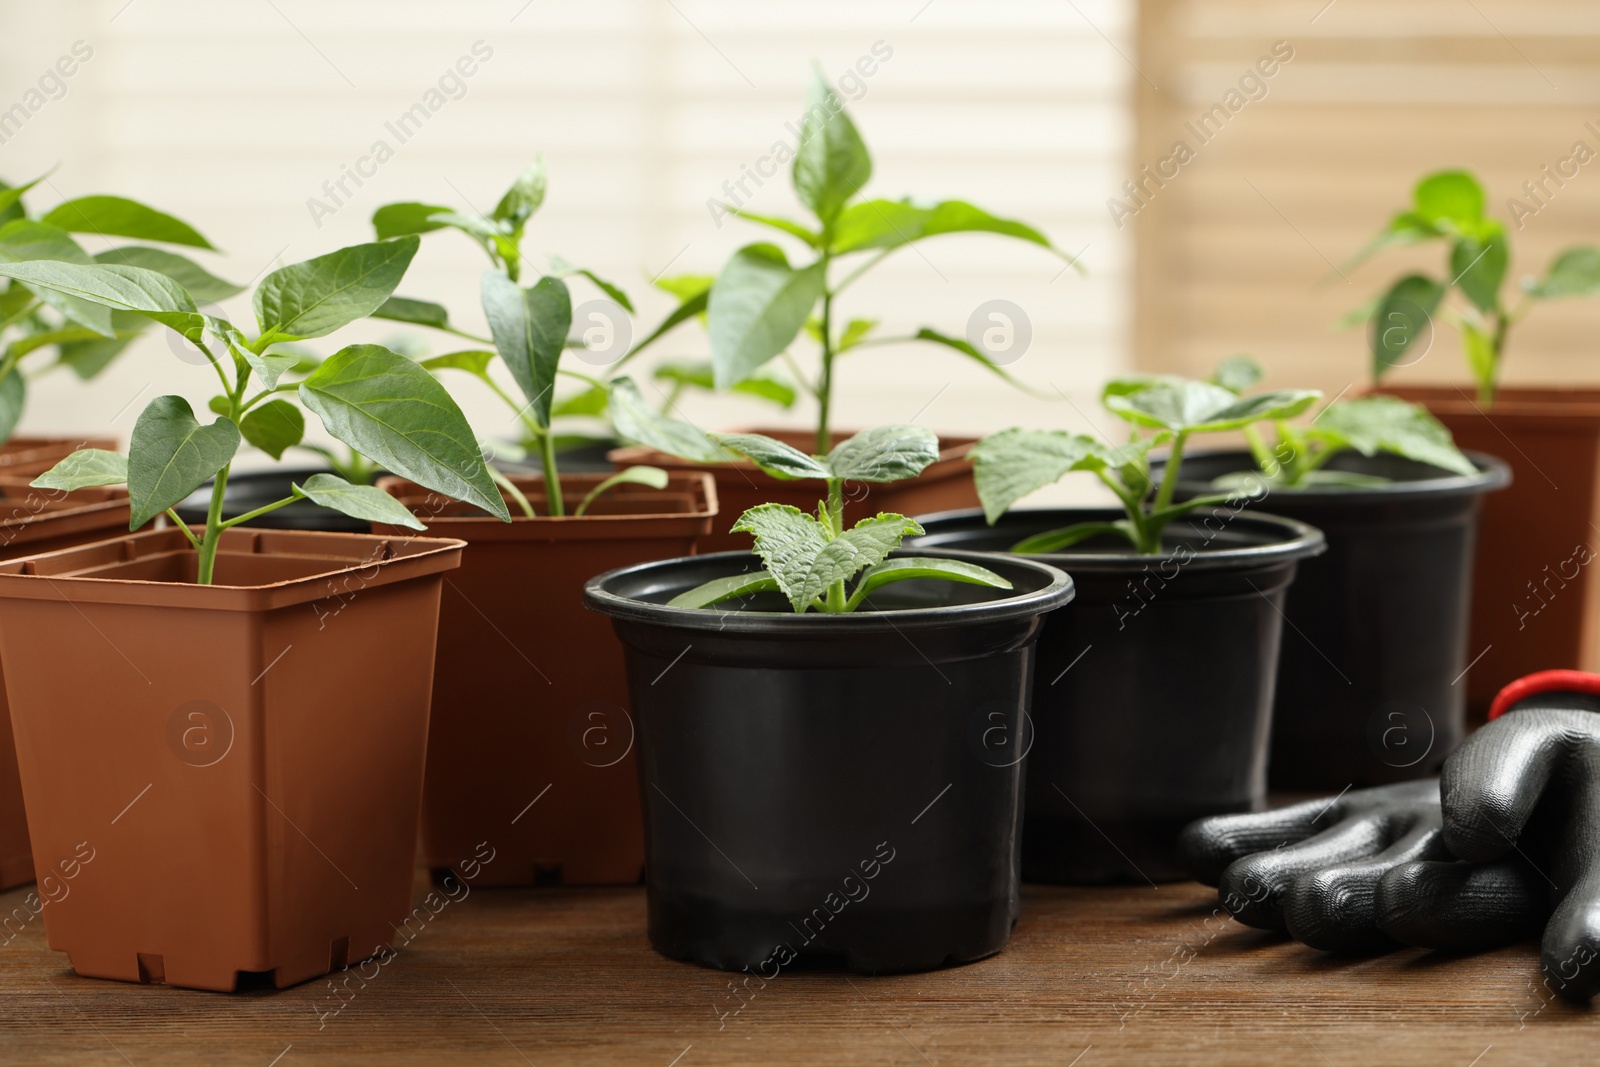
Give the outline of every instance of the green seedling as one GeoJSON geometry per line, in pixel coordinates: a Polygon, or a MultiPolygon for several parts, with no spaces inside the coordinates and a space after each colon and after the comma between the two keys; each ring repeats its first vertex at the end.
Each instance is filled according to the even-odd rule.
{"type": "MultiPolygon", "coordinates": [[[[529,287],[519,284],[525,260],[522,244],[527,223],[545,200],[548,181],[543,161],[536,161],[512,184],[489,216],[460,212],[445,206],[411,202],[386,205],[375,212],[372,223],[380,239],[452,229],[466,234],[487,254],[493,268],[482,277],[481,298],[491,337],[485,338],[459,329],[450,320],[447,309],[438,303],[408,298],[390,298],[373,312],[373,317],[428,327],[477,342],[480,347],[449,353],[420,361],[425,370],[459,370],[474,376],[507,405],[524,431],[529,450],[539,455],[545,479],[547,507],[552,517],[566,514],[556,457],[562,447],[583,442],[557,432],[557,418],[603,415],[607,402],[607,384],[596,378],[559,367],[565,349],[587,347],[582,338],[569,338],[574,310],[565,277],[579,274],[630,313],[634,307],[625,292],[590,271],[553,258],[550,270],[529,287]],[[498,356],[524,399],[517,401],[494,377],[490,370],[498,356]],[[553,394],[560,374],[579,380],[585,388],[559,401],[553,394]]],[[[605,489],[623,482],[665,487],[667,474],[655,467],[634,467],[605,482],[605,489]]],[[[493,478],[526,516],[534,516],[532,504],[510,480],[493,470],[493,478]]]]}
{"type": "Polygon", "coordinates": [[[708,289],[689,292],[647,341],[706,311],[715,387],[733,389],[781,356],[804,391],[817,401],[816,452],[828,450],[837,358],[858,349],[918,340],[944,346],[976,361],[1013,384],[1020,384],[987,354],[964,339],[925,327],[903,336],[876,336],[877,319],[841,317],[837,304],[842,293],[891,253],[941,234],[985,231],[1041,246],[1077,267],[1076,260],[1060,252],[1041,231],[1023,222],[1001,218],[962,200],[930,202],[862,198],[859,193],[872,176],[872,160],[863,139],[838,98],[818,71],[813,81],[791,170],[793,191],[815,220],[804,223],[717,203],[720,212],[775,230],[802,250],[793,262],[783,248],[768,242],[751,243],[737,250],[708,289]],[[817,371],[807,375],[789,349],[804,332],[817,348],[817,371]]]}
{"type": "Polygon", "coordinates": [[[1368,325],[1374,383],[1394,367],[1416,361],[1415,347],[1430,341],[1435,314],[1458,329],[1466,361],[1477,385],[1478,402],[1488,405],[1494,400],[1509,331],[1541,301],[1600,293],[1600,247],[1577,245],[1556,254],[1542,278],[1526,276],[1515,287],[1514,304],[1503,294],[1512,256],[1505,223],[1485,215],[1485,192],[1475,176],[1466,170],[1445,170],[1428,175],[1415,186],[1412,207],[1397,213],[1373,240],[1345,265],[1345,270],[1385,248],[1431,241],[1444,241],[1448,251],[1444,272],[1438,278],[1416,272],[1402,277],[1376,298],[1345,317],[1344,325],[1368,325]],[[1446,300],[1450,293],[1459,294],[1459,300],[1446,300]]]}
{"type": "Polygon", "coordinates": [[[1109,446],[1086,435],[1047,430],[1009,429],[986,438],[974,448],[975,481],[988,523],[993,524],[1021,498],[1073,471],[1091,471],[1119,498],[1126,517],[1112,522],[1084,522],[1029,537],[1012,547],[1016,553],[1056,552],[1098,535],[1120,536],[1142,554],[1161,554],[1165,527],[1188,512],[1234,499],[1235,493],[1209,494],[1174,504],[1185,449],[1192,435],[1239,430],[1263,420],[1288,419],[1306,410],[1322,395],[1316,391],[1286,390],[1243,396],[1211,382],[1167,377],[1114,380],[1106,386],[1101,401],[1107,410],[1132,425],[1130,440],[1123,445],[1109,446]],[[1159,485],[1152,479],[1149,452],[1161,446],[1170,446],[1159,485]]]}
{"type": "MultiPolygon", "coordinates": [[[[168,249],[138,244],[122,244],[91,255],[71,235],[75,233],[147,241],[167,245],[216,251],[207,239],[187,223],[134,200],[100,194],[67,200],[39,216],[28,213],[24,196],[49,177],[44,175],[17,187],[0,181],[0,265],[48,259],[77,265],[110,264],[154,270],[182,285],[198,302],[211,303],[237,294],[243,288],[217,277],[192,260],[168,249]]],[[[145,317],[69,294],[7,278],[0,285],[0,444],[12,437],[27,404],[28,380],[64,367],[86,382],[100,375],[151,322],[145,317]]]]}
{"type": "Polygon", "coordinates": [[[33,482],[34,486],[64,490],[126,483],[131,503],[130,530],[165,512],[185,532],[198,554],[197,582],[211,584],[222,531],[304,498],[356,518],[419,529],[423,525],[397,501],[379,489],[320,473],[293,487],[292,495],[224,522],[222,508],[232,460],[244,440],[276,456],[302,439],[306,427],[302,406],[316,414],[329,434],[356,452],[429,489],[508,518],[508,510],[487,469],[465,417],[442,385],[414,361],[379,345],[357,344],[341,349],[299,380],[281,380],[302,364],[303,356],[280,348],[299,340],[326,336],[373,311],[392,294],[418,249],[417,237],[353,246],[272,272],[255,289],[253,305],[260,333],[251,338],[229,321],[198,312],[192,295],[167,275],[139,267],[47,261],[0,264],[0,276],[90,304],[144,316],[172,330],[206,357],[223,390],[209,405],[218,418],[203,425],[185,398],[162,395],[149,403],[136,421],[127,455],[99,449],[78,450],[33,482]],[[206,522],[198,534],[180,521],[171,508],[210,479],[213,484],[206,522]]]}
{"type": "Polygon", "coordinates": [[[926,429],[900,425],[865,431],[841,443],[825,455],[809,455],[771,438],[756,434],[713,435],[724,456],[730,453],[746,457],[768,475],[783,480],[814,479],[825,483],[827,495],[813,516],[791,506],[769,503],[746,510],[732,529],[755,537],[753,552],[763,560],[765,569],[710,582],[672,598],[672,607],[704,608],[759,592],[780,591],[797,614],[812,610],[833,615],[857,610],[878,588],[907,579],[931,578],[1009,589],[1010,583],[988,569],[960,561],[927,557],[888,559],[906,537],[923,533],[921,525],[901,514],[881,513],[845,528],[844,482],[882,483],[913,477],[938,458],[938,439],[926,429]]]}
{"type": "MultiPolygon", "coordinates": [[[[1314,487],[1370,488],[1389,484],[1390,479],[1375,475],[1324,468],[1335,456],[1352,451],[1368,457],[1388,453],[1468,477],[1479,473],[1474,464],[1455,447],[1449,430],[1421,406],[1391,396],[1375,395],[1348,400],[1337,400],[1323,407],[1303,427],[1284,419],[1275,422],[1276,443],[1269,446],[1255,424],[1242,429],[1261,473],[1235,472],[1214,479],[1214,485],[1254,494],[1281,488],[1293,490],[1314,487]]],[[[1210,381],[1240,394],[1261,379],[1261,368],[1248,356],[1238,356],[1225,361],[1210,381]]]]}

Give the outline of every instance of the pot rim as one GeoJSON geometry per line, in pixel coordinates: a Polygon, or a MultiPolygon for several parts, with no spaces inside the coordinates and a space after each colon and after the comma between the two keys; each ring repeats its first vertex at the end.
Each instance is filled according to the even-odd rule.
{"type": "MultiPolygon", "coordinates": [[[[1496,492],[1508,487],[1513,479],[1510,464],[1500,457],[1476,451],[1465,451],[1465,455],[1479,468],[1479,474],[1472,476],[1443,472],[1437,477],[1392,482],[1383,486],[1365,487],[1317,486],[1273,489],[1263,499],[1269,499],[1274,493],[1283,492],[1296,498],[1339,499],[1357,502],[1400,501],[1431,497],[1496,492]]],[[[1238,457],[1241,461],[1240,472],[1258,470],[1253,456],[1245,449],[1215,449],[1193,453],[1185,457],[1185,463],[1196,460],[1238,457]]],[[[1179,477],[1179,486],[1191,491],[1202,491],[1215,488],[1208,482],[1179,477]]],[[[1152,462],[1152,469],[1156,469],[1163,460],[1152,462]]]]}
{"type": "MultiPolygon", "coordinates": [[[[758,634],[770,636],[864,634],[913,631],[1014,620],[1043,614],[1067,604],[1075,594],[1073,579],[1057,567],[1019,556],[1005,562],[1048,580],[1043,587],[1019,594],[1004,591],[995,599],[978,603],[838,614],[740,611],[672,607],[614,593],[606,586],[654,571],[663,572],[689,565],[724,563],[759,566],[759,558],[745,549],[648,562],[615,569],[590,579],[584,586],[584,606],[618,620],[656,624],[686,630],[758,634]]],[[[934,556],[989,566],[994,562],[990,554],[955,550],[911,551],[900,549],[889,557],[934,556]]]]}
{"type": "MultiPolygon", "coordinates": [[[[1189,514],[1200,517],[1222,517],[1225,526],[1242,523],[1266,533],[1276,530],[1279,539],[1257,545],[1193,551],[1186,560],[1177,561],[1185,568],[1200,570],[1233,570],[1277,565],[1323,554],[1327,548],[1323,531],[1307,523],[1268,513],[1242,509],[1237,512],[1222,508],[1199,508],[1189,514]]],[[[1049,564],[1071,572],[1116,573],[1176,559],[1176,553],[1143,554],[1132,551],[1094,552],[1071,551],[1017,555],[1008,551],[960,549],[927,543],[923,538],[939,536],[940,531],[930,528],[927,534],[913,540],[912,548],[928,548],[940,553],[957,552],[992,559],[997,555],[1049,564]]],[[[1108,507],[1016,508],[1007,515],[1060,515],[1064,526],[1076,521],[1101,521],[1124,516],[1124,509],[1108,507]]],[[[976,519],[979,528],[988,529],[981,507],[940,512],[916,517],[925,528],[943,522],[952,524],[976,519]]]]}

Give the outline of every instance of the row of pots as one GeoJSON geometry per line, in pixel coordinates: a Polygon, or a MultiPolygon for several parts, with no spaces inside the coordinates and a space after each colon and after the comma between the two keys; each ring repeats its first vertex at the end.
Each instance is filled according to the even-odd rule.
{"type": "MultiPolygon", "coordinates": [[[[769,967],[800,955],[838,957],[863,970],[913,969],[998,951],[1015,917],[1018,853],[1026,876],[1073,882],[1177,877],[1170,842],[1189,817],[1260,805],[1281,623],[1313,624],[1286,590],[1301,560],[1345,612],[1371,618],[1372,561],[1414,551],[1436,585],[1397,594],[1420,638],[1437,646],[1425,695],[1440,733],[1429,758],[1392,771],[1422,774],[1446,754],[1461,711],[1437,681],[1461,659],[1462,600],[1477,496],[1506,478],[1500,463],[1483,457],[1481,478],[1414,481],[1404,507],[1343,492],[1327,557],[1318,531],[1291,520],[1225,509],[1190,523],[1167,567],[1092,546],[1039,559],[985,556],[1017,589],[995,600],[974,588],[912,582],[895,587],[897,614],[823,618],[685,611],[662,606],[675,592],[756,564],[746,552],[682,559],[711,534],[719,490],[707,473],[677,473],[665,492],[622,486],[590,518],[494,521],[393,479],[385,486],[430,523],[429,536],[231,530],[215,587],[181,585],[192,559],[175,529],[100,540],[80,549],[0,566],[41,582],[0,581],[0,638],[41,877],[85,845],[107,861],[72,883],[79,903],[47,913],[52,940],[83,974],[231,990],[243,970],[288,985],[374,953],[408,909],[413,819],[420,807],[428,865],[483,884],[633,882],[649,866],[652,943],[668,954],[724,967],[769,967]],[[585,585],[591,606],[613,617],[627,666],[603,616],[576,610],[585,585]],[[179,892],[151,876],[178,868],[192,873],[179,892]],[[1026,823],[1015,821],[1028,757],[1026,823]]],[[[930,518],[920,551],[1000,550],[1060,514],[1017,512],[991,530],[972,512],[930,518]]],[[[889,495],[930,490],[913,483],[872,490],[874,507],[925,511],[889,495]]],[[[1352,654],[1349,685],[1387,684],[1352,654]]],[[[953,456],[944,488],[971,493],[953,456]]],[[[599,478],[571,477],[578,497],[599,478]]],[[[1218,455],[1216,474],[1246,461],[1218,455]]],[[[539,478],[521,484],[537,502],[539,478]]]]}

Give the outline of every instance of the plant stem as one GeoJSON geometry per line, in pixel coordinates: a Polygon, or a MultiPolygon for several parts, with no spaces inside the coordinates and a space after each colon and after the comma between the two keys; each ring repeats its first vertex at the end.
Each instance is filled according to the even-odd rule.
{"type": "Polygon", "coordinates": [[[177,514],[173,508],[168,508],[165,512],[169,519],[186,537],[196,550],[200,549],[202,543],[195,536],[185,521],[177,514]]]}
{"type": "Polygon", "coordinates": [[[208,508],[205,532],[198,550],[199,554],[197,577],[197,584],[212,584],[216,557],[223,526],[221,516],[226,486],[232,462],[222,467],[215,477],[211,500],[208,508]]]}
{"type": "MultiPolygon", "coordinates": [[[[843,481],[838,479],[829,479],[827,483],[828,491],[828,500],[827,504],[829,540],[833,540],[842,534],[844,528],[843,519],[843,481]]],[[[828,613],[842,613],[849,610],[844,580],[840,579],[831,585],[827,591],[825,604],[823,610],[828,613]]]]}
{"type": "Polygon", "coordinates": [[[1491,406],[1495,398],[1502,353],[1511,319],[1504,309],[1496,312],[1491,348],[1492,362],[1487,375],[1479,382],[1478,397],[1479,401],[1486,406],[1491,406]]]}
{"type": "Polygon", "coordinates": [[[486,464],[488,470],[493,481],[515,502],[527,518],[536,517],[534,509],[524,493],[501,472],[491,464],[486,464]]]}
{"type": "Polygon", "coordinates": [[[290,496],[224,521],[220,524],[220,528],[225,530],[244,523],[265,514],[279,509],[304,498],[302,494],[296,493],[290,496]]]}
{"type": "Polygon", "coordinates": [[[822,258],[824,283],[822,299],[821,329],[822,339],[822,365],[821,376],[817,392],[819,407],[818,423],[815,442],[815,451],[819,454],[827,453],[831,443],[829,422],[830,417],[833,362],[834,356],[831,324],[833,292],[828,288],[826,279],[829,258],[825,252],[822,258]]]}
{"type": "Polygon", "coordinates": [[[1154,510],[1158,511],[1167,507],[1171,502],[1176,486],[1187,434],[1180,432],[1175,437],[1165,465],[1165,469],[1155,502],[1154,510]]]}
{"type": "Polygon", "coordinates": [[[557,517],[565,515],[565,510],[554,445],[554,434],[546,427],[542,432],[539,443],[545,483],[547,508],[550,514],[557,517]]]}

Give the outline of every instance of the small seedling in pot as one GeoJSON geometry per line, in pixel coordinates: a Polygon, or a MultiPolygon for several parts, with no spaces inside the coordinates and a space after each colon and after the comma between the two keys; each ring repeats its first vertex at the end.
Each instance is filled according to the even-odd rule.
{"type": "Polygon", "coordinates": [[[1234,493],[1205,495],[1174,504],[1184,451],[1192,435],[1239,430],[1263,420],[1288,419],[1306,410],[1322,395],[1315,391],[1285,390],[1242,396],[1216,383],[1172,377],[1114,380],[1105,387],[1101,400],[1106,409],[1132,425],[1131,439],[1123,445],[1106,445],[1087,435],[1058,431],[1012,428],[985,438],[973,449],[975,484],[988,521],[992,525],[1021,498],[1073,471],[1092,471],[1119,499],[1127,515],[1113,522],[1085,522],[1032,536],[1013,546],[1015,553],[1045,553],[1059,551],[1100,534],[1123,538],[1143,555],[1163,552],[1163,534],[1168,524],[1198,508],[1216,505],[1237,497],[1234,493]],[[1161,446],[1170,446],[1159,485],[1150,476],[1150,451],[1161,446]]]}
{"type": "Polygon", "coordinates": [[[903,336],[876,336],[877,319],[841,317],[837,303],[847,288],[894,251],[942,234],[984,232],[1026,241],[1054,253],[1076,268],[1077,260],[1060,252],[1041,231],[1023,222],[999,217],[960,199],[933,202],[859,198],[874,169],[869,151],[841,102],[818,71],[813,80],[793,157],[792,182],[797,199],[811,212],[815,222],[801,222],[756,213],[713,201],[713,215],[733,216],[769,228],[801,246],[805,260],[793,262],[780,246],[762,241],[737,249],[709,289],[689,292],[648,341],[691,317],[707,312],[715,387],[730,390],[754,376],[770,361],[782,357],[802,389],[818,403],[815,448],[820,453],[829,447],[837,358],[870,346],[922,341],[943,345],[977,362],[1014,385],[1021,385],[985,352],[962,338],[925,327],[903,336]],[[817,371],[807,375],[788,349],[805,332],[817,350],[817,371]],[[836,268],[851,268],[835,278],[836,268]]]}
{"type": "Polygon", "coordinates": [[[286,393],[319,416],[328,433],[360,454],[425,487],[508,519],[508,510],[485,465],[465,417],[442,385],[417,363],[382,346],[357,343],[335,353],[301,381],[279,380],[302,362],[301,354],[279,351],[278,345],[327,335],[369,314],[393,292],[418,248],[415,236],[347,248],[272,272],[256,288],[253,304],[260,332],[253,339],[227,320],[199,313],[191,294],[167,276],[139,267],[42,261],[0,265],[0,277],[152,319],[174,331],[206,358],[224,390],[209,405],[219,417],[203,425],[185,398],[161,395],[146,406],[134,426],[128,455],[97,449],[75,451],[35,481],[35,486],[65,490],[127,483],[131,505],[130,530],[164,513],[184,531],[198,554],[197,582],[211,584],[221,534],[227,529],[303,498],[356,518],[421,529],[423,525],[394,498],[374,487],[354,484],[334,474],[315,474],[282,499],[224,522],[222,508],[232,459],[244,439],[276,455],[303,438],[306,417],[286,393]],[[197,535],[170,509],[209,479],[214,481],[205,527],[197,535]]]}
{"type": "MultiPolygon", "coordinates": [[[[136,245],[119,245],[91,255],[72,237],[73,233],[132,238],[167,245],[216,251],[207,239],[187,223],[132,199],[98,194],[66,200],[39,216],[28,214],[23,198],[49,174],[15,187],[0,181],[0,265],[46,259],[81,265],[100,263],[144,268],[164,274],[184,287],[197,302],[214,302],[237,294],[242,288],[217,277],[192,260],[168,249],[136,245]]],[[[28,380],[64,367],[86,382],[100,375],[150,323],[145,317],[67,293],[6,278],[0,291],[0,444],[12,436],[25,408],[28,380]]]]}
{"type": "MultiPolygon", "coordinates": [[[[1345,270],[1384,248],[1442,239],[1449,248],[1444,273],[1438,278],[1415,272],[1399,278],[1383,294],[1347,315],[1344,325],[1368,324],[1375,382],[1393,367],[1416,361],[1412,348],[1430,337],[1435,314],[1459,329],[1468,367],[1477,383],[1479,403],[1490,404],[1494,400],[1508,333],[1539,301],[1600,294],[1600,247],[1577,244],[1557,254],[1542,277],[1524,276],[1514,305],[1501,294],[1509,273],[1510,247],[1505,223],[1485,215],[1485,192],[1473,174],[1464,170],[1446,170],[1427,175],[1414,187],[1412,207],[1396,214],[1385,228],[1345,266],[1345,270]],[[1451,291],[1461,294],[1461,301],[1444,302],[1451,291]]],[[[1512,200],[1514,216],[1519,206],[1532,213],[1528,206],[1512,200]]]]}
{"type": "MultiPolygon", "coordinates": [[[[542,161],[536,161],[514,182],[488,217],[459,212],[445,206],[411,202],[386,205],[374,213],[373,224],[380,238],[422,234],[448,228],[467,234],[486,252],[493,267],[481,280],[482,306],[490,328],[490,338],[479,337],[453,326],[443,305],[409,298],[390,298],[372,312],[374,317],[429,327],[492,346],[449,353],[420,361],[425,370],[461,370],[478,379],[508,406],[523,429],[531,449],[539,455],[545,479],[547,508],[553,517],[566,514],[556,456],[564,440],[553,423],[558,417],[603,415],[608,393],[604,381],[559,366],[565,348],[586,348],[583,338],[569,338],[573,312],[571,295],[563,276],[582,275],[629,313],[634,309],[626,293],[592,272],[553,258],[551,270],[527,288],[518,283],[525,261],[522,245],[526,224],[545,199],[548,178],[542,161]],[[490,369],[498,355],[524,399],[516,400],[494,378],[490,369]],[[554,395],[558,375],[573,377],[586,385],[581,393],[557,401],[554,395]]],[[[658,468],[640,466],[621,471],[591,493],[576,513],[582,515],[595,495],[617,484],[632,483],[664,488],[668,476],[658,468]]],[[[510,480],[491,468],[491,476],[527,517],[535,515],[531,502],[510,480]]]]}
{"type": "MultiPolygon", "coordinates": [[[[1375,395],[1348,400],[1336,400],[1325,406],[1302,427],[1282,418],[1274,423],[1277,443],[1269,446],[1255,424],[1241,429],[1261,472],[1234,472],[1214,479],[1215,486],[1257,494],[1267,490],[1319,487],[1373,488],[1391,483],[1389,478],[1365,473],[1324,469],[1330,459],[1350,451],[1367,457],[1389,453],[1463,476],[1478,475],[1478,469],[1455,445],[1448,429],[1421,406],[1391,396],[1375,395]]],[[[1223,362],[1211,381],[1239,394],[1261,379],[1261,369],[1249,356],[1237,356],[1223,362]]]]}
{"type": "Polygon", "coordinates": [[[881,513],[845,528],[844,482],[882,483],[913,477],[938,458],[937,438],[931,432],[913,426],[888,426],[856,434],[825,455],[809,455],[771,438],[755,434],[714,435],[722,449],[747,457],[768,475],[782,480],[813,479],[826,483],[826,496],[813,516],[791,506],[768,503],[746,510],[732,529],[755,537],[753,552],[763,560],[764,569],[709,582],[672,599],[670,606],[701,608],[760,592],[780,591],[796,612],[848,613],[858,610],[877,589],[899,580],[932,578],[1009,589],[1010,583],[988,569],[960,561],[928,557],[888,558],[906,537],[923,533],[921,525],[901,514],[881,513]]]}

